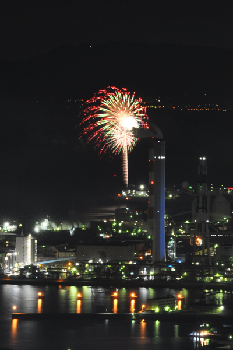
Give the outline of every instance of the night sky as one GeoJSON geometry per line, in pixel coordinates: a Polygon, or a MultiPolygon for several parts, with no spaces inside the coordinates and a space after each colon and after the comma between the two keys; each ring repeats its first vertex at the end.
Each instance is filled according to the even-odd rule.
{"type": "Polygon", "coordinates": [[[37,1],[23,0],[19,1],[15,0],[4,1],[0,2],[0,43],[1,49],[0,58],[12,60],[26,59],[48,51],[62,44],[75,44],[88,43],[92,46],[115,41],[128,41],[152,44],[162,43],[221,47],[233,49],[233,32],[232,21],[233,5],[231,1],[217,1],[213,0],[205,1],[140,1],[134,0],[120,1],[88,1],[61,1],[57,0],[51,1],[43,0],[37,1]]]}
{"type": "MultiPolygon", "coordinates": [[[[19,215],[41,217],[52,214],[66,217],[70,211],[90,211],[90,205],[114,209],[113,198],[121,188],[121,157],[104,156],[100,159],[92,144],[86,147],[79,142],[77,129],[79,109],[79,104],[66,105],[67,99],[77,91],[76,97],[85,97],[90,98],[96,89],[106,88],[100,84],[103,83],[139,89],[140,94],[149,94],[154,78],[150,80],[150,73],[146,72],[147,64],[140,66],[144,48],[140,45],[140,56],[137,52],[138,43],[151,45],[166,44],[223,49],[233,51],[233,5],[231,1],[81,1],[8,1],[0,1],[0,59],[13,62],[13,69],[9,68],[9,80],[6,74],[4,84],[0,90],[1,127],[2,135],[0,142],[1,146],[0,219],[19,215]],[[82,72],[82,81],[88,80],[85,87],[81,84],[77,90],[79,74],[71,81],[65,78],[70,66],[72,70],[67,75],[72,76],[76,62],[67,62],[67,53],[59,49],[60,45],[69,44],[77,46],[82,44],[94,47],[117,42],[130,42],[135,44],[135,55],[139,62],[135,61],[134,69],[124,56],[114,62],[114,51],[108,57],[108,52],[101,56],[98,50],[98,55],[102,69],[106,68],[104,78],[98,86],[103,71],[95,71],[85,79],[86,70],[82,72]],[[63,67],[58,79],[55,73],[59,70],[59,63],[53,71],[53,60],[56,54],[66,59],[67,68],[63,67]],[[113,76],[120,76],[116,67],[122,67],[127,71],[131,67],[129,82],[126,74],[115,82],[113,76]],[[50,68],[41,75],[46,62],[50,62],[50,68]],[[112,75],[109,64],[116,68],[112,75]],[[16,65],[24,59],[26,65],[16,65]],[[50,54],[57,47],[57,53],[50,54]],[[149,76],[150,82],[146,80],[145,76],[149,76]],[[27,70],[27,77],[23,74],[27,70]]],[[[166,142],[166,183],[180,183],[186,180],[195,185],[198,156],[207,156],[209,177],[210,182],[232,186],[231,179],[232,167],[230,163],[232,144],[231,132],[232,128],[232,112],[223,115],[214,114],[158,113],[148,109],[148,114],[158,126],[162,128],[166,142]]],[[[139,142],[129,157],[129,169],[130,183],[148,182],[148,146],[144,140],[139,142]]],[[[177,68],[175,64],[167,73],[167,77],[174,76],[173,82],[182,85],[176,73],[177,68]]],[[[5,73],[6,62],[1,62],[0,69],[5,73]]],[[[82,70],[81,61],[77,61],[77,70],[82,70]]],[[[227,74],[220,81],[230,79],[227,74]]],[[[149,53],[144,62],[151,59],[149,53]]],[[[162,89],[166,90],[166,78],[162,89]]],[[[156,91],[161,90],[158,81],[156,91]]],[[[186,58],[181,56],[182,65],[186,58]]],[[[220,50],[217,57],[223,57],[220,50]]],[[[171,91],[176,91],[176,84],[171,91]]],[[[195,49],[193,61],[195,64],[195,49]]]]}

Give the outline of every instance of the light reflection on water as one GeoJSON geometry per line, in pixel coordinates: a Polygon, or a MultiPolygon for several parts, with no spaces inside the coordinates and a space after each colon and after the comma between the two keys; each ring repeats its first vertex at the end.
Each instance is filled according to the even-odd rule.
{"type": "MultiPolygon", "coordinates": [[[[115,321],[111,320],[97,321],[90,320],[77,322],[69,321],[62,322],[55,319],[52,322],[48,320],[40,321],[30,321],[12,320],[11,333],[11,337],[6,337],[2,336],[1,341],[2,346],[12,348],[15,350],[32,350],[51,349],[62,350],[82,348],[84,350],[90,349],[105,350],[121,348],[131,350],[140,350],[142,345],[144,350],[148,350],[154,347],[158,350],[163,350],[169,348],[176,350],[189,350],[193,349],[193,344],[188,335],[189,330],[193,328],[193,325],[187,328],[187,325],[174,325],[168,322],[152,321],[148,322],[144,321],[115,321]],[[182,335],[177,337],[176,333],[182,335]]],[[[3,326],[7,328],[7,322],[3,326]]]]}
{"type": "Polygon", "coordinates": [[[12,340],[14,341],[17,334],[17,329],[18,321],[20,320],[16,319],[12,319],[12,340]]]}
{"type": "Polygon", "coordinates": [[[136,303],[135,299],[131,299],[130,302],[130,312],[133,313],[135,312],[136,304],[136,303]]]}
{"type": "Polygon", "coordinates": [[[115,298],[113,300],[113,306],[112,311],[113,313],[117,313],[118,311],[118,300],[119,299],[115,298]]]}
{"type": "Polygon", "coordinates": [[[146,336],[146,322],[143,320],[141,320],[140,323],[140,336],[141,338],[145,338],[146,336]]]}
{"type": "MultiPolygon", "coordinates": [[[[112,343],[116,347],[138,350],[142,344],[146,350],[154,347],[158,350],[169,348],[176,350],[186,350],[193,349],[194,345],[193,341],[188,335],[196,328],[196,324],[189,324],[175,325],[168,322],[152,321],[148,322],[128,321],[97,321],[91,320],[83,322],[76,322],[56,320],[32,321],[11,320],[12,308],[13,303],[17,306],[16,312],[40,313],[53,312],[91,313],[100,312],[132,312],[141,310],[141,306],[149,298],[165,296],[169,293],[176,295],[178,291],[164,289],[138,288],[134,291],[138,297],[131,299],[130,294],[131,290],[123,288],[118,290],[118,298],[114,300],[111,296],[112,290],[99,287],[78,287],[73,286],[69,288],[61,287],[41,287],[25,285],[21,286],[15,285],[1,285],[0,290],[0,318],[1,340],[0,346],[11,348],[15,350],[33,350],[49,349],[64,350],[69,348],[73,350],[77,349],[77,341],[82,350],[94,348],[103,350],[112,348],[112,343]],[[38,299],[37,294],[39,290],[44,294],[45,299],[38,299]],[[83,299],[77,299],[77,293],[81,293],[83,299]]],[[[197,298],[201,295],[199,290],[187,290],[183,289],[182,294],[186,300],[186,305],[193,298],[197,298]]],[[[226,295],[218,292],[215,297],[222,302],[226,295]]]]}
{"type": "MultiPolygon", "coordinates": [[[[83,313],[108,312],[116,312],[121,313],[128,312],[132,313],[137,312],[142,309],[142,305],[146,305],[148,299],[159,297],[166,296],[170,293],[176,296],[179,291],[165,289],[139,288],[129,290],[125,288],[118,289],[118,301],[115,306],[111,296],[112,290],[101,287],[90,287],[86,286],[80,287],[73,286],[69,287],[53,286],[47,286],[41,287],[26,285],[2,285],[0,288],[0,303],[2,307],[1,313],[3,318],[10,315],[12,311],[12,306],[16,305],[17,309],[16,312],[39,313],[44,312],[73,313],[77,313],[77,295],[79,292],[82,296],[82,308],[78,311],[83,313]],[[38,290],[43,293],[45,299],[37,299],[38,290]],[[135,292],[135,298],[132,298],[132,292],[135,292]]],[[[187,307],[189,303],[195,300],[199,300],[205,296],[201,290],[191,290],[183,289],[180,293],[183,297],[182,301],[177,300],[178,309],[187,307]]],[[[207,292],[206,301],[218,305],[223,305],[227,300],[232,301],[232,295],[224,292],[207,292]]]]}
{"type": "Polygon", "coordinates": [[[76,313],[81,313],[81,312],[82,308],[81,310],[82,302],[79,298],[77,301],[76,309],[76,313]]]}
{"type": "Polygon", "coordinates": [[[40,297],[37,301],[37,312],[40,313],[41,313],[42,309],[42,300],[40,297]]]}

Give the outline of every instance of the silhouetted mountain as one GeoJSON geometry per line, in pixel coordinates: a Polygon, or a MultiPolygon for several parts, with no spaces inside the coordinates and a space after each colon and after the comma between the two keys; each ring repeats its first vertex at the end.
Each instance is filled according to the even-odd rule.
{"type": "Polygon", "coordinates": [[[205,93],[209,96],[209,100],[218,103],[232,103],[233,77],[233,52],[225,49],[206,47],[196,47],[161,44],[153,46],[138,43],[120,42],[97,46],[83,45],[78,46],[64,45],[55,49],[49,53],[27,60],[19,62],[0,62],[1,90],[5,93],[25,95],[37,98],[62,99],[79,97],[110,85],[136,90],[138,94],[143,96],[166,95],[173,99],[182,99],[184,94],[188,94],[196,100],[205,93]]]}

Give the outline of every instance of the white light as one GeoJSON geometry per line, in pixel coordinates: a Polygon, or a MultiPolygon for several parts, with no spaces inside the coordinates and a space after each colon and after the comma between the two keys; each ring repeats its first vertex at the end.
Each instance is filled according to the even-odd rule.
{"type": "Polygon", "coordinates": [[[132,130],[132,128],[138,128],[139,126],[135,118],[131,116],[127,113],[123,112],[119,112],[119,125],[125,130],[132,130]]]}

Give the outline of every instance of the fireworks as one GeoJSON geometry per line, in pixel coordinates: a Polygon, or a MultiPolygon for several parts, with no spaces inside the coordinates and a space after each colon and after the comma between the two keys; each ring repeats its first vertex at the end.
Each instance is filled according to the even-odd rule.
{"type": "Polygon", "coordinates": [[[128,186],[128,154],[133,148],[138,140],[137,135],[136,137],[134,128],[148,128],[146,110],[141,105],[141,99],[135,99],[135,93],[131,94],[125,89],[120,90],[115,87],[108,87],[107,89],[98,91],[91,99],[85,102],[82,113],[83,117],[82,123],[84,126],[81,136],[87,135],[88,141],[94,140],[96,145],[100,148],[99,154],[105,152],[109,149],[115,154],[122,153],[123,165],[123,178],[126,186],[128,186]]]}

